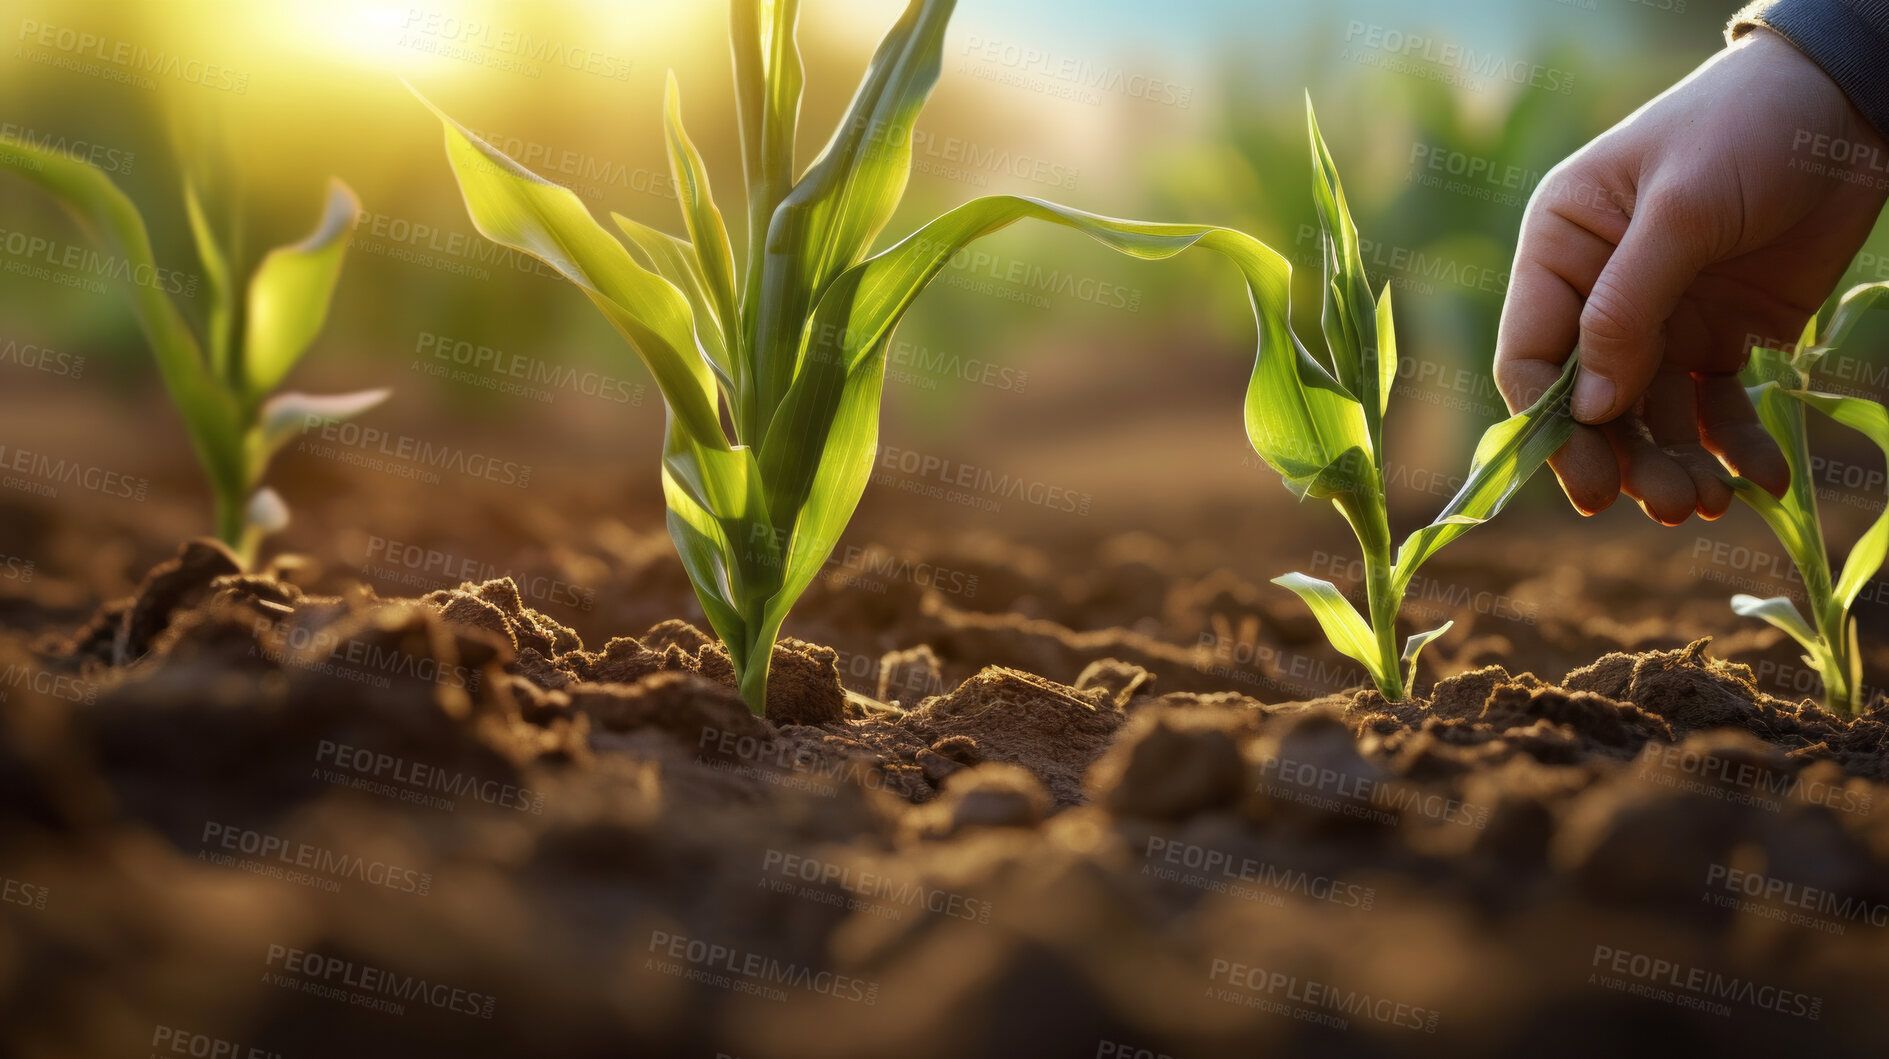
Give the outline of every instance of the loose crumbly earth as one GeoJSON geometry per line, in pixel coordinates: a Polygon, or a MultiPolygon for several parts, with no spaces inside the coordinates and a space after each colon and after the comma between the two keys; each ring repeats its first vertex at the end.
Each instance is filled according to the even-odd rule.
{"type": "Polygon", "coordinates": [[[932,587],[874,608],[815,590],[801,628],[895,637],[862,673],[859,650],[787,639],[775,651],[766,720],[744,709],[722,647],[684,620],[591,644],[502,579],[395,600],[291,560],[246,577],[215,544],[196,542],[85,622],[81,598],[52,586],[11,597],[0,730],[0,1053],[31,1057],[144,1054],[192,1034],[285,1055],[840,1057],[1390,1055],[1883,1054],[1880,996],[1889,968],[1889,730],[1880,711],[1849,722],[1760,690],[1752,668],[1787,655],[1768,633],[1662,644],[1604,617],[1544,618],[1519,650],[1478,605],[1438,657],[1449,676],[1402,705],[1359,690],[1292,697],[1317,631],[1231,574],[1172,580],[1145,541],[1129,541],[1091,583],[1018,604],[1040,571],[1025,554],[979,567],[992,609],[932,587]],[[1141,614],[1266,647],[1245,659],[1116,626],[1081,632],[1042,614],[1059,600],[1097,616],[1141,614]],[[1478,663],[1546,648],[1596,660],[1552,679],[1478,663]]]}

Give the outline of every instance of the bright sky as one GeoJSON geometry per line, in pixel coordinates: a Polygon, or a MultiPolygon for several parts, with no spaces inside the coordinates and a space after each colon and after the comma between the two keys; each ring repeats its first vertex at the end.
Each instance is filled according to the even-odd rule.
{"type": "Polygon", "coordinates": [[[1038,38],[1116,49],[1132,41],[1182,56],[1246,39],[1286,39],[1321,21],[1336,23],[1358,20],[1410,31],[1446,31],[1450,38],[1482,49],[1519,45],[1548,32],[1568,32],[1588,39],[1629,30],[1633,24],[1621,14],[1690,20],[1702,26],[1721,24],[1724,16],[1718,9],[1738,6],[1731,0],[1694,0],[1688,13],[1676,14],[1643,4],[1634,12],[1632,0],[1585,0],[1593,9],[1557,0],[1346,0],[1343,4],[1306,0],[960,0],[958,27],[1010,27],[1038,38]]]}

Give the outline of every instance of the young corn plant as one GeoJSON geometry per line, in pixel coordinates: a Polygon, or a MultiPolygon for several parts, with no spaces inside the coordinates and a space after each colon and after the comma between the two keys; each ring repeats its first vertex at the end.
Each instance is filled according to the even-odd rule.
{"type": "Polygon", "coordinates": [[[737,254],[701,159],[685,129],[673,76],[666,93],[665,130],[686,240],[613,214],[622,241],[593,219],[574,192],[535,176],[440,112],[449,159],[471,217],[485,237],[540,258],[577,286],[636,351],[662,392],[668,417],[662,466],[670,532],[708,620],[729,651],[743,700],[762,714],[773,644],[792,605],[815,577],[862,497],[875,453],[886,352],[895,326],[928,283],[967,243],[1027,218],[1068,227],[1133,258],[1166,259],[1196,245],[1231,259],[1246,279],[1259,324],[1260,346],[1255,374],[1268,388],[1300,394],[1298,420],[1285,412],[1277,430],[1311,429],[1307,401],[1322,409],[1343,393],[1289,338],[1287,260],[1252,238],[1224,228],[1109,219],[1033,198],[992,196],[961,205],[876,254],[873,246],[903,195],[911,167],[912,129],[937,79],[952,0],[912,0],[878,46],[843,120],[805,171],[793,170],[803,73],[795,40],[798,0],[732,0],[732,48],[746,191],[746,246],[737,254]]]}
{"type": "Polygon", "coordinates": [[[1417,569],[1446,544],[1494,516],[1572,433],[1567,407],[1579,356],[1571,356],[1561,377],[1531,407],[1489,428],[1479,441],[1465,485],[1433,522],[1409,535],[1393,555],[1386,497],[1383,425],[1398,367],[1390,286],[1374,299],[1362,265],[1359,238],[1334,164],[1307,101],[1307,114],[1316,207],[1321,223],[1325,283],[1321,321],[1327,362],[1314,361],[1292,333],[1286,332],[1301,366],[1296,377],[1256,370],[1246,396],[1246,420],[1250,442],[1296,497],[1329,499],[1350,525],[1363,551],[1368,619],[1330,582],[1294,572],[1273,580],[1307,602],[1334,648],[1363,665],[1386,700],[1401,701],[1409,693],[1421,648],[1449,630],[1452,623],[1396,641],[1396,617],[1417,569]]]}
{"type": "Polygon", "coordinates": [[[194,187],[186,180],[185,207],[203,275],[206,310],[202,343],[163,286],[142,214],[101,169],[62,153],[17,142],[0,154],[0,165],[48,191],[110,255],[112,268],[151,347],[165,385],[182,418],[213,495],[215,535],[248,567],[253,564],[262,538],[286,525],[289,513],[278,493],[261,484],[271,458],[302,429],[309,416],[340,420],[366,411],[388,395],[383,389],[327,397],[276,391],[322,329],[359,208],[355,194],[337,179],[330,183],[325,209],[315,230],[304,241],[270,250],[250,277],[245,298],[239,303],[230,270],[235,248],[218,240],[194,187]]]}
{"type": "Polygon", "coordinates": [[[1735,493],[1763,517],[1794,562],[1803,584],[1806,607],[1801,612],[1788,596],[1763,599],[1746,594],[1734,595],[1731,606],[1740,615],[1760,618],[1788,634],[1805,650],[1804,661],[1821,675],[1824,707],[1837,714],[1854,714],[1864,705],[1861,664],[1851,604],[1889,556],[1889,509],[1879,515],[1851,550],[1834,581],[1816,504],[1816,484],[1808,448],[1805,409],[1812,409],[1862,434],[1889,455],[1889,412],[1875,400],[1811,391],[1809,380],[1819,363],[1848,339],[1865,313],[1889,293],[1889,282],[1857,286],[1842,297],[1821,342],[1813,317],[1794,351],[1758,348],[1742,375],[1762,425],[1782,450],[1791,472],[1790,487],[1780,500],[1745,479],[1733,479],[1735,493]]]}

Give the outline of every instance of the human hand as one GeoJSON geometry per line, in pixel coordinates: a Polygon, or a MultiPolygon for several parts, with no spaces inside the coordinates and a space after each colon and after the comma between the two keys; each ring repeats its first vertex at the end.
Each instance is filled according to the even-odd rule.
{"type": "Polygon", "coordinates": [[[1525,407],[1555,380],[1578,340],[1582,367],[1571,410],[1581,426],[1550,462],[1572,504],[1586,515],[1603,510],[1623,491],[1653,519],[1676,526],[1693,513],[1716,519],[1733,500],[1720,463],[1778,496],[1788,487],[1789,470],[1735,376],[1754,346],[1792,344],[1844,272],[1883,207],[1889,183],[1856,163],[1884,165],[1889,147],[1830,79],[1782,36],[1758,28],[1549,172],[1531,199],[1525,216],[1497,341],[1494,378],[1511,410],[1525,407]]]}

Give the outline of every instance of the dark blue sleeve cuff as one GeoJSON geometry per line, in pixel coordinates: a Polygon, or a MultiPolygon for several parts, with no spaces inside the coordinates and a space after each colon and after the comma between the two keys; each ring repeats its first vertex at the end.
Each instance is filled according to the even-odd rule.
{"type": "Polygon", "coordinates": [[[1736,14],[1727,29],[1727,40],[1734,40],[1758,25],[1781,34],[1829,75],[1880,134],[1889,137],[1889,0],[1758,0],[1736,14]]]}

